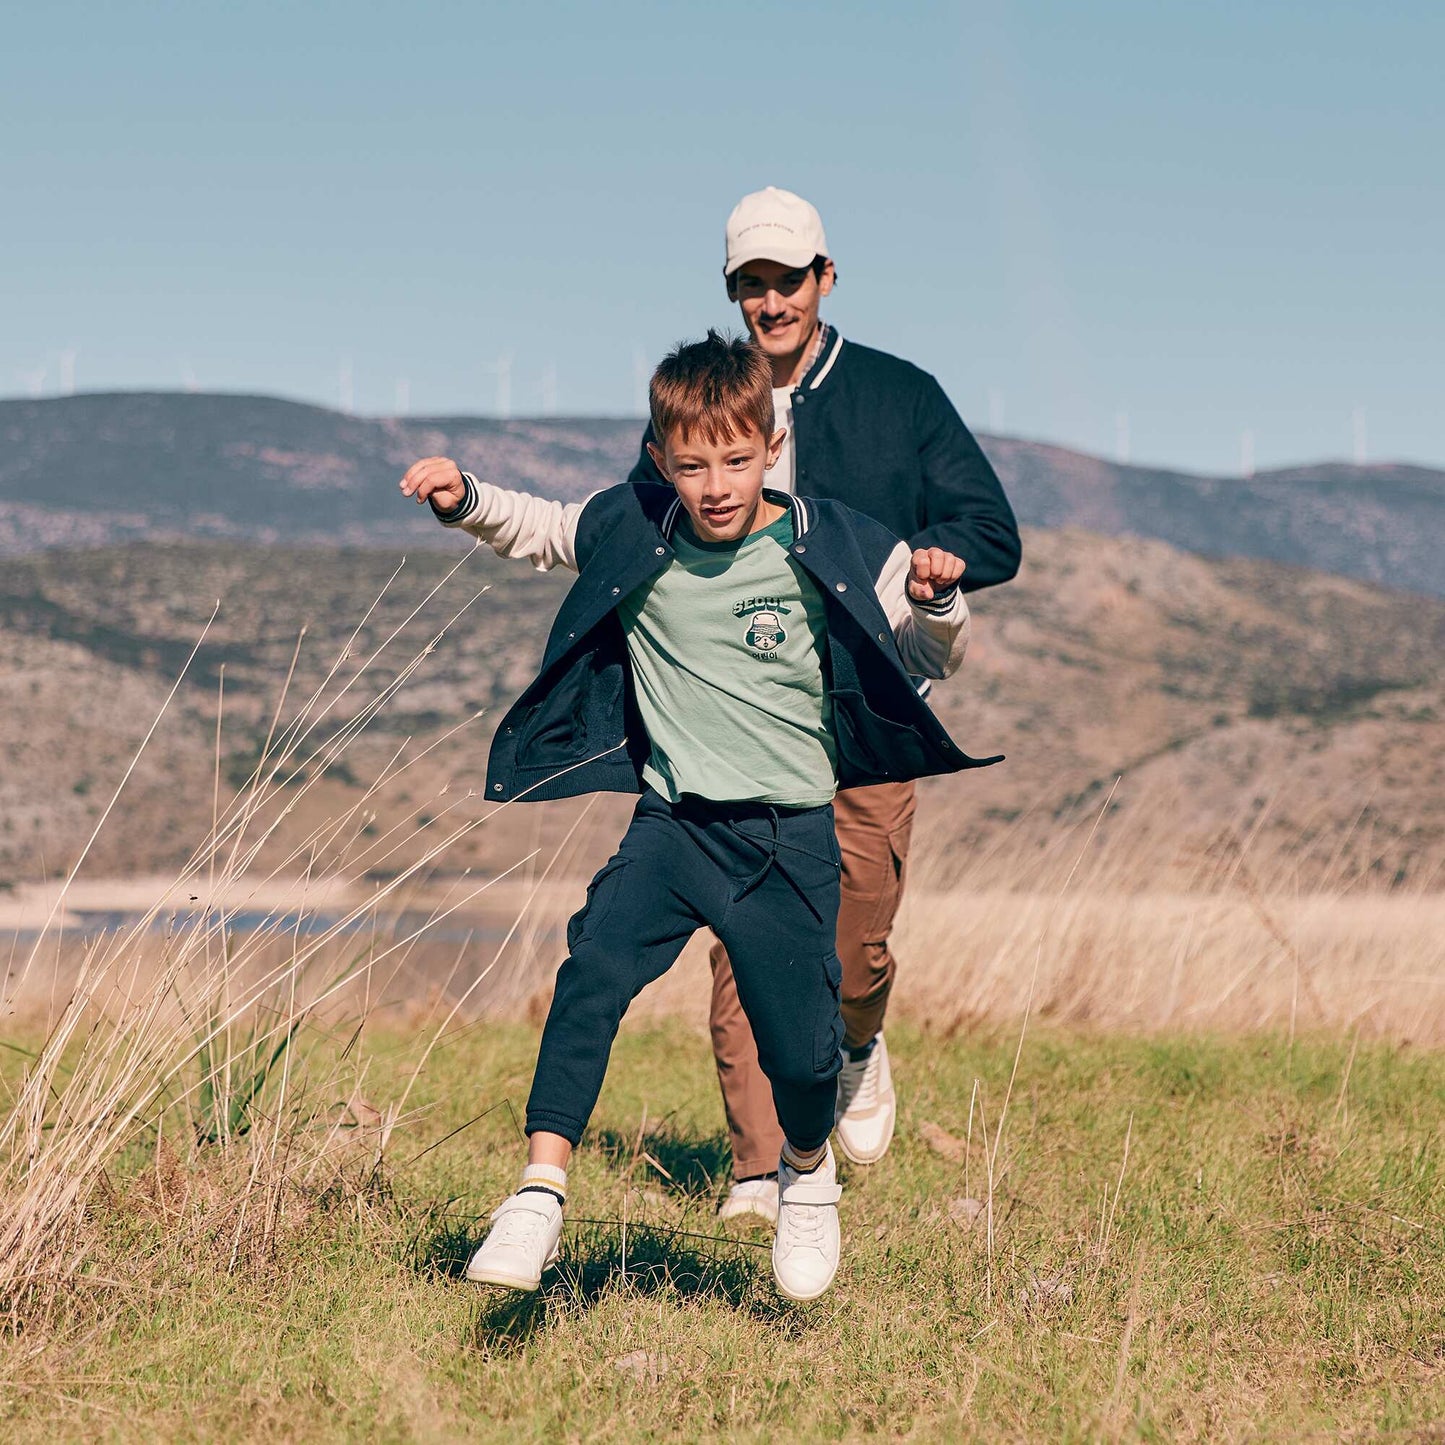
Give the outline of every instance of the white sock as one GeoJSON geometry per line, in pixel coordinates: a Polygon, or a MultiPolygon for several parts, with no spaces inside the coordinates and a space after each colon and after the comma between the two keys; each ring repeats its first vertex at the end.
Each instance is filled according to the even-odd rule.
{"type": "Polygon", "coordinates": [[[793,1172],[804,1173],[811,1172],[821,1164],[826,1156],[827,1150],[827,1141],[812,1151],[802,1151],[797,1149],[789,1142],[785,1140],[781,1152],[783,1161],[793,1172]]]}
{"type": "Polygon", "coordinates": [[[529,1163],[523,1169],[517,1193],[535,1190],[551,1193],[565,1206],[567,1189],[567,1173],[565,1169],[550,1165],[529,1163]]]}

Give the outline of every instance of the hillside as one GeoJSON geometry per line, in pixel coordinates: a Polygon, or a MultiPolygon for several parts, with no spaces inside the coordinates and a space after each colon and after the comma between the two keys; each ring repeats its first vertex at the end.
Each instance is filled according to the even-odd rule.
{"type": "MultiPolygon", "coordinates": [[[[0,402],[0,551],[15,553],[53,546],[97,545],[152,535],[365,544],[441,545],[437,532],[398,504],[393,485],[406,465],[420,455],[444,453],[501,484],[574,498],[622,479],[635,458],[641,423],[627,419],[360,418],[278,399],[196,394],[139,393],[0,402]]],[[[1150,536],[1202,555],[1255,557],[1319,569],[1403,589],[1445,595],[1445,558],[1431,540],[1445,534],[1445,473],[1420,467],[1325,465],[1261,473],[1250,479],[1209,477],[1117,464],[1052,446],[1008,438],[982,437],[1023,523],[1050,527],[1073,526],[1108,535],[1150,536]]]]}
{"type": "MultiPolygon", "coordinates": [[[[927,783],[922,825],[934,867],[979,857],[1005,838],[1049,854],[1069,824],[1094,815],[1117,774],[1125,775],[1103,837],[1126,832],[1157,872],[1247,837],[1258,858],[1310,882],[1436,883],[1445,849],[1445,761],[1437,741],[1445,704],[1445,603],[1270,564],[1193,558],[1161,543],[1113,539],[1069,529],[1027,535],[1025,569],[1017,584],[975,597],[975,637],[963,675],[935,692],[936,706],[966,748],[1009,755],[1002,767],[927,783]]],[[[189,542],[36,553],[9,558],[0,585],[0,881],[34,878],[66,867],[90,831],[218,597],[222,608],[178,697],[87,866],[91,874],[147,872],[180,859],[211,817],[217,697],[225,668],[221,770],[227,785],[245,781],[304,625],[307,629],[282,722],[299,712],[397,567],[398,552],[189,542]]],[[[451,549],[413,555],[351,643],[339,676],[356,680],[331,717],[345,719],[447,628],[421,669],[297,815],[301,824],[356,803],[363,785],[404,744],[410,756],[479,709],[487,713],[425,757],[375,806],[380,830],[416,815],[474,812],[488,730],[534,666],[565,578],[511,566],[451,538],[451,549]],[[406,622],[449,566],[460,565],[441,595],[406,622]],[[405,622],[400,640],[362,671],[368,653],[405,622]]],[[[454,851],[448,865],[490,867],[516,853],[516,837],[558,838],[575,814],[563,806],[516,810],[454,851]]],[[[604,822],[629,804],[612,797],[594,815],[604,822]]]]}

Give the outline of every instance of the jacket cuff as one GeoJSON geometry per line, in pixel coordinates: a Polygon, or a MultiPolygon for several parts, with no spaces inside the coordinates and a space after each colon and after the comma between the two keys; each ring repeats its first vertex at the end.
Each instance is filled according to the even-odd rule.
{"type": "Polygon", "coordinates": [[[908,599],[911,606],[920,611],[933,615],[946,615],[952,611],[959,592],[959,584],[956,582],[943,589],[936,590],[933,598],[926,601],[915,600],[909,593],[908,599]]]}
{"type": "Polygon", "coordinates": [[[462,473],[465,490],[464,498],[455,508],[439,508],[433,500],[429,502],[438,521],[449,527],[461,526],[477,508],[479,500],[479,491],[477,481],[470,473],[462,473]]]}

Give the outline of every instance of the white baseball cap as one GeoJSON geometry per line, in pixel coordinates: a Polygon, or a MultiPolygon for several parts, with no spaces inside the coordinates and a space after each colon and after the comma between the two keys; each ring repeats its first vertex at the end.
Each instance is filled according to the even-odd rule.
{"type": "Polygon", "coordinates": [[[821,218],[815,207],[795,194],[779,188],[770,186],[746,196],[735,206],[727,221],[725,276],[732,276],[743,264],[760,259],[772,260],[794,268],[810,264],[816,256],[829,256],[821,218]]]}

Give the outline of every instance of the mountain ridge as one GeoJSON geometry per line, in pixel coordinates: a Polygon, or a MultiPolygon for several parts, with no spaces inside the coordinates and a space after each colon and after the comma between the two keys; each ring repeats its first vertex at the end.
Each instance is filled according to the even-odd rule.
{"type": "MultiPolygon", "coordinates": [[[[393,485],[408,462],[421,455],[445,453],[500,484],[574,500],[623,479],[636,456],[642,423],[634,418],[361,417],[274,396],[160,392],[88,392],[73,397],[0,401],[0,552],[20,553],[57,546],[103,545],[145,537],[229,538],[263,542],[436,545],[439,536],[426,519],[399,506],[393,485]]],[[[1322,570],[1401,590],[1445,595],[1445,560],[1428,539],[1445,533],[1445,471],[1408,463],[1353,464],[1329,461],[1230,477],[1113,462],[1049,443],[979,434],[1023,524],[1054,528],[1070,526],[1105,535],[1151,537],[1205,557],[1252,557],[1322,570]]]]}

